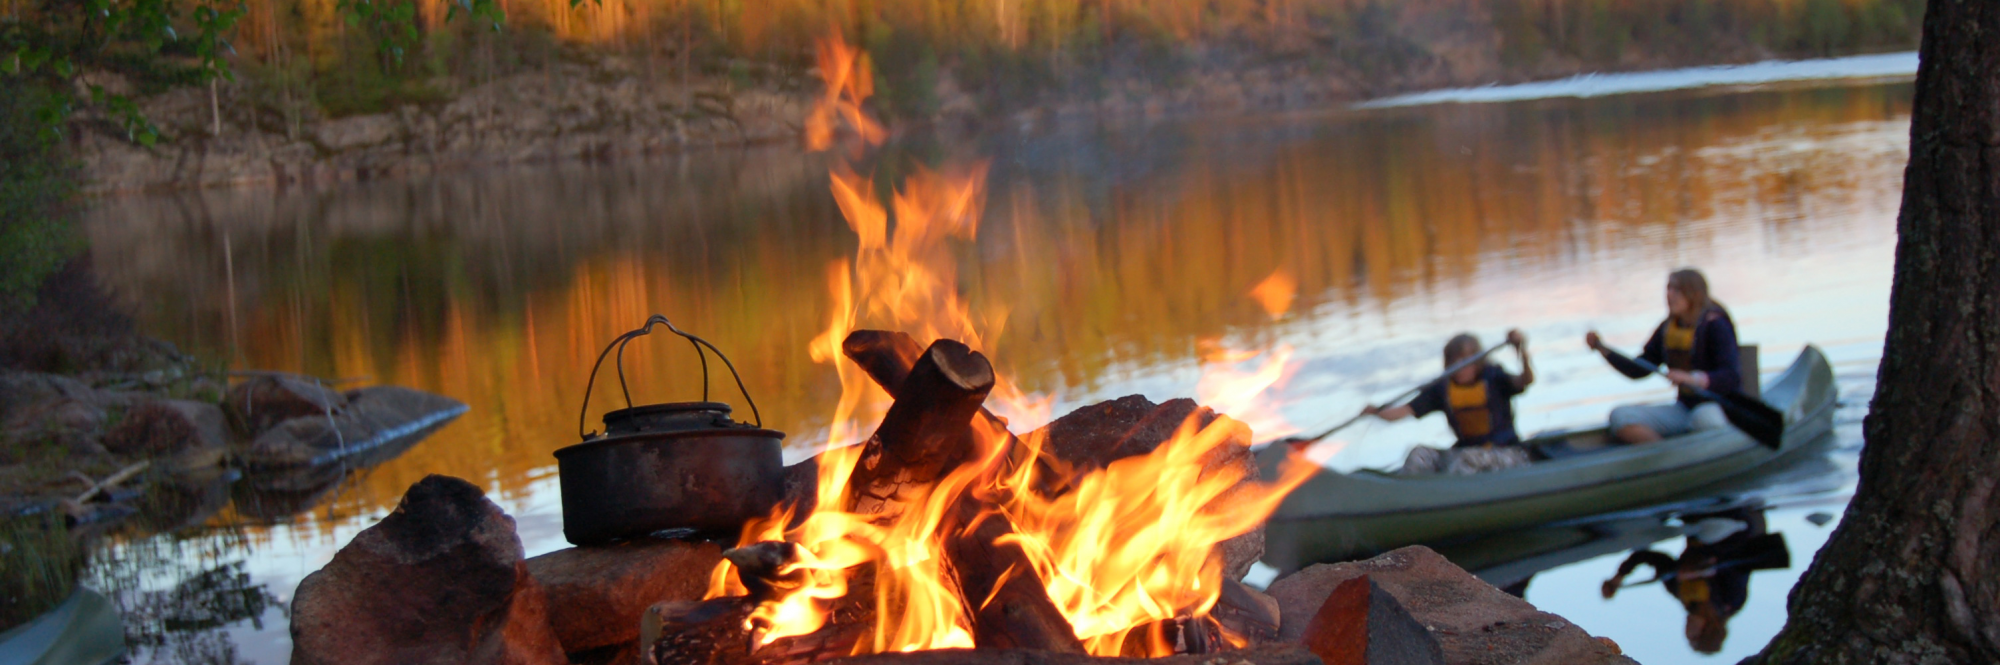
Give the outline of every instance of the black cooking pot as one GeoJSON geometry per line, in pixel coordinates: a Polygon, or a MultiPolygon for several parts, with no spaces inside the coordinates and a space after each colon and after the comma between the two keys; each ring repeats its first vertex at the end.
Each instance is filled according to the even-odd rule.
{"type": "Polygon", "coordinates": [[[632,406],[626,390],[628,408],[605,414],[605,434],[582,433],[591,388],[587,387],[578,429],[583,442],[557,450],[566,539],[575,544],[588,545],[670,529],[692,529],[705,532],[736,533],[746,521],[768,515],[781,496],[783,433],[761,428],[761,417],[745,389],[743,393],[757,419],[756,425],[732,421],[730,405],[706,401],[708,377],[704,347],[721,358],[734,376],[733,364],[709,342],[675,328],[663,317],[654,315],[639,329],[620,335],[601,353],[590,379],[592,383],[604,358],[617,347],[620,385],[623,389],[622,349],[631,339],[648,334],[656,323],[689,340],[703,360],[704,401],[632,406]]]}

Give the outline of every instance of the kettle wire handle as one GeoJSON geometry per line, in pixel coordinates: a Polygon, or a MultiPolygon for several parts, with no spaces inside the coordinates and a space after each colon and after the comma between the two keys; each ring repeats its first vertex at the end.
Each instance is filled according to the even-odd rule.
{"type": "Polygon", "coordinates": [[[587,440],[590,436],[585,427],[587,421],[588,405],[598,371],[606,357],[611,355],[614,347],[617,351],[616,367],[621,389],[629,409],[632,403],[622,364],[623,349],[632,339],[650,334],[656,324],[663,325],[671,332],[688,340],[701,360],[703,379],[703,401],[708,401],[710,377],[704,347],[718,356],[729,370],[747,404],[751,408],[757,428],[763,428],[761,414],[733,364],[719,349],[706,340],[676,328],[664,315],[654,314],[649,317],[641,327],[621,334],[605,347],[594,363],[586,385],[586,390],[579,415],[578,433],[580,438],[587,440]]]}

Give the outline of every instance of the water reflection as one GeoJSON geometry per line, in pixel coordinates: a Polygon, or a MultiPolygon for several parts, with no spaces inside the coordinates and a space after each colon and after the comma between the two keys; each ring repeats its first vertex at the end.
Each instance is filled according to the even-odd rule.
{"type": "MultiPolygon", "coordinates": [[[[1658,318],[1659,275],[1687,263],[1703,267],[1765,358],[1786,358],[1815,341],[1838,363],[1879,352],[1908,119],[1907,84],[1831,88],[1689,93],[1252,119],[1042,137],[1001,136],[974,147],[907,144],[863,165],[884,188],[914,166],[981,154],[992,160],[987,213],[977,241],[960,248],[961,294],[981,318],[1004,322],[989,354],[1027,390],[1059,394],[1055,411],[1138,391],[1159,399],[1192,394],[1201,347],[1217,339],[1293,343],[1304,368],[1281,392],[1298,399],[1286,417],[1307,426],[1334,419],[1435,370],[1435,345],[1462,328],[1490,335],[1518,325],[1537,341],[1537,389],[1517,402],[1522,431],[1601,419],[1608,404],[1665,397],[1664,388],[1627,385],[1584,350],[1562,344],[1594,326],[1615,344],[1634,345],[1658,318]],[[1274,323],[1244,292],[1281,266],[1299,280],[1294,314],[1274,323]]],[[[472,411],[422,444],[366,472],[237,482],[232,503],[174,538],[226,553],[166,577],[184,580],[236,560],[278,600],[426,473],[470,478],[516,516],[531,555],[561,543],[551,451],[572,442],[585,374],[602,343],[655,311],[719,345],[736,363],[770,426],[785,432],[796,456],[820,441],[840,386],[806,351],[831,314],[825,271],[856,246],[827,189],[825,162],[781,151],[751,151],[621,167],[564,167],[313,190],[211,192],[105,201],[87,215],[95,265],[156,333],[230,365],[413,386],[465,401],[472,411]]],[[[700,394],[695,359],[666,345],[633,345],[627,357],[636,402],[684,401],[700,394]]],[[[1335,464],[1394,464],[1410,444],[1443,440],[1442,425],[1363,432],[1335,464]]],[[[240,656],[280,663],[289,649],[267,610],[264,628],[232,624],[240,656]]]]}
{"type": "Polygon", "coordinates": [[[1600,593],[1608,600],[1626,586],[1641,586],[1656,583],[1679,602],[1687,611],[1684,634],[1693,650],[1708,654],[1719,653],[1728,634],[1727,622],[1741,610],[1748,599],[1750,574],[1756,571],[1789,569],[1792,558],[1781,533],[1768,532],[1763,510],[1745,509],[1719,513],[1684,516],[1688,533],[1682,553],[1674,557],[1648,548],[1635,551],[1620,564],[1615,575],[1602,584],[1600,593]],[[1653,578],[1638,582],[1625,581],[1640,565],[1653,568],[1653,578]]]}

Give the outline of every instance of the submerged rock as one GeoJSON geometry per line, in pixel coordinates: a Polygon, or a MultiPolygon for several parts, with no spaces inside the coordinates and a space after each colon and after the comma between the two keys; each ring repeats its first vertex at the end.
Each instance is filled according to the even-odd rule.
{"type": "Polygon", "coordinates": [[[227,403],[243,421],[249,432],[255,433],[264,431],[279,423],[298,417],[313,416],[323,417],[340,413],[348,401],[345,395],[306,377],[281,374],[258,375],[229,388],[226,399],[227,403]]]}
{"type": "Polygon", "coordinates": [[[257,434],[243,455],[246,465],[253,467],[284,467],[322,464],[359,454],[423,433],[465,412],[466,405],[448,397],[395,386],[375,386],[345,393],[345,408],[330,414],[323,411],[291,418],[257,434]]]}
{"type": "Polygon", "coordinates": [[[392,514],[361,532],[323,568],[306,577],[296,592],[291,618],[292,662],[301,665],[328,663],[366,665],[470,663],[516,665],[567,663],[554,632],[550,628],[546,595],[528,571],[513,521],[474,486],[458,478],[430,475],[412,486],[392,514]]]}

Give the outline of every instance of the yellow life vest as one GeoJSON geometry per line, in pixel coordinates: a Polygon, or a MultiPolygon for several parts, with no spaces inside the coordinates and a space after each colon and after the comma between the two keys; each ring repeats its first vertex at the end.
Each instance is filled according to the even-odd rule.
{"type": "Polygon", "coordinates": [[[1447,402],[1450,408],[1450,417],[1462,439],[1471,439],[1488,435],[1492,430],[1492,416],[1487,404],[1489,392],[1487,382],[1483,379],[1468,385],[1461,385],[1447,378],[1447,402]]]}
{"type": "MultiPolygon", "coordinates": [[[[1693,371],[1693,349],[1696,328],[1692,326],[1683,327],[1676,318],[1668,317],[1664,333],[1664,354],[1665,364],[1668,368],[1686,371],[1693,371]]],[[[1692,390],[1682,386],[1681,393],[1692,396],[1692,390]]]]}

